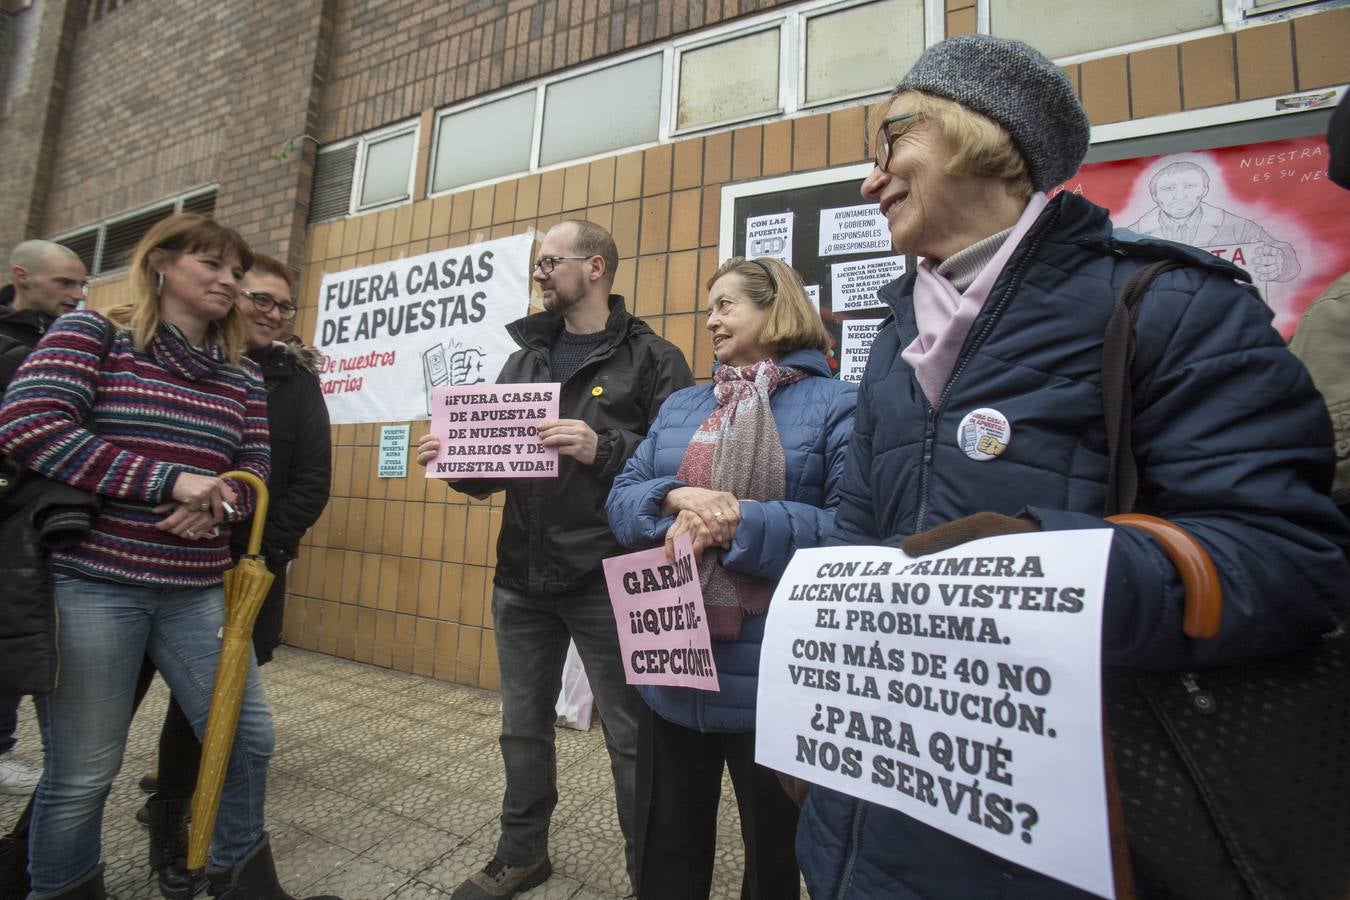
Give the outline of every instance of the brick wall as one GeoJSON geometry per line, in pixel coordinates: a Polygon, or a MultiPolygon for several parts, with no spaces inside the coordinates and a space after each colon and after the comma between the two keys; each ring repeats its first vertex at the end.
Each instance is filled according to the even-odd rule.
{"type": "Polygon", "coordinates": [[[216,180],[231,124],[244,30],[244,3],[234,2],[185,6],[170,2],[143,0],[106,13],[80,31],[70,70],[62,124],[42,224],[43,233],[56,233],[138,207],[216,180]]]}
{"type": "MultiPolygon", "coordinates": [[[[32,67],[21,84],[15,84],[6,110],[0,122],[0,198],[4,199],[5,216],[0,225],[0,250],[7,256],[7,249],[22,240],[43,234],[41,220],[44,199],[52,179],[52,161],[59,143],[62,114],[74,41],[82,19],[82,3],[75,1],[42,3],[15,16],[39,17],[32,67]]],[[[3,280],[8,282],[7,265],[3,280]]]]}
{"type": "Polygon", "coordinates": [[[331,77],[318,136],[326,143],[419,115],[425,108],[453,104],[521,81],[757,11],[793,4],[794,0],[459,0],[434,6],[417,0],[390,0],[379,5],[340,0],[331,77]]]}
{"type": "Polygon", "coordinates": [[[321,97],[328,71],[336,0],[304,0],[300,2],[250,5],[252,13],[245,24],[243,44],[232,53],[235,102],[219,165],[216,216],[241,231],[255,247],[299,267],[301,259],[316,148],[312,136],[318,125],[321,97]]]}

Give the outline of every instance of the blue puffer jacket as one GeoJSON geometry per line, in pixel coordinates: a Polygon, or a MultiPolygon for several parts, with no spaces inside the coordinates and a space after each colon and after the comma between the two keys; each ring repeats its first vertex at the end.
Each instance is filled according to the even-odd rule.
{"type": "MultiPolygon", "coordinates": [[[[1346,526],[1327,495],[1333,463],[1329,417],[1305,370],[1270,326],[1270,310],[1233,279],[1240,271],[1207,255],[1165,242],[1126,243],[1113,237],[1106,211],[1064,192],[1049,204],[1006,266],[973,328],[936,409],[930,406],[900,352],[916,335],[910,275],[880,292],[893,314],[876,337],[864,375],[833,541],[854,544],[886,543],[981,510],[1030,516],[1046,530],[1101,528],[1108,465],[1100,384],[1102,335],[1115,297],[1131,272],[1160,254],[1193,258],[1194,265],[1161,275],[1140,303],[1135,329],[1133,442],[1140,473],[1140,507],[1177,522],[1201,539],[1220,572],[1225,606],[1221,634],[1213,640],[1193,641],[1181,633],[1183,594],[1176,571],[1155,541],[1135,529],[1116,528],[1108,574],[1102,645],[1105,665],[1163,669],[1191,668],[1270,655],[1305,645],[1343,618],[1350,575],[1341,548],[1347,541],[1346,526]],[[958,446],[958,424],[967,413],[984,406],[999,410],[1011,423],[1011,440],[1003,454],[984,463],[968,458],[958,446]]],[[[1079,892],[978,850],[896,812],[814,786],[800,820],[796,848],[812,897],[938,898],[1080,896],[1079,892]]]]}
{"type": "MultiPolygon", "coordinates": [[[[778,579],[796,549],[823,545],[832,528],[857,395],[855,386],[832,379],[825,355],[815,350],[795,350],[783,356],[778,364],[804,370],[810,376],[778,389],[770,401],[785,451],[785,501],[741,504],[742,520],[722,561],[729,570],[768,579],[778,579]]],[[[675,478],[692,435],[715,407],[711,384],[677,391],[663,403],[655,423],[615,481],[607,503],[610,525],[620,542],[635,549],[661,543],[675,518],[660,515],[666,493],[685,484],[675,478]]],[[[721,691],[710,692],[685,688],[643,686],[639,689],[647,703],[668,721],[700,731],[753,732],[760,650],[766,616],[747,616],[737,639],[712,642],[721,691]]]]}

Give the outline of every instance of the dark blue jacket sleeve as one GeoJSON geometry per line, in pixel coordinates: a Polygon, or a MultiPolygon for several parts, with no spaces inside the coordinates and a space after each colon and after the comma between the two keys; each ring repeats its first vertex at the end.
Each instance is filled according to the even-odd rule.
{"type": "Polygon", "coordinates": [[[876,387],[871,376],[881,368],[875,362],[888,354],[888,350],[896,343],[893,323],[877,334],[856,399],[856,411],[838,487],[838,502],[832,530],[824,543],[832,545],[873,545],[885,543],[878,534],[871,487],[873,461],[873,393],[876,387]]]}
{"type": "Polygon", "coordinates": [[[671,475],[657,475],[655,459],[667,418],[665,410],[659,412],[646,437],[639,443],[614,481],[606,503],[606,510],[611,529],[621,544],[634,549],[648,547],[662,542],[675,517],[662,515],[661,507],[667,493],[683,483],[671,475]]]}
{"type": "MultiPolygon", "coordinates": [[[[1132,436],[1140,474],[1139,511],[1162,516],[1187,529],[1204,545],[1220,574],[1224,603],[1221,632],[1215,639],[1189,640],[1180,629],[1184,597],[1177,573],[1157,542],[1137,530],[1117,526],[1108,578],[1103,640],[1106,664],[1164,668],[1199,667],[1276,654],[1303,646],[1344,619],[1350,571],[1342,551],[1348,540],[1346,524],[1327,495],[1333,461],[1329,418],[1309,377],[1272,327],[1266,305],[1222,275],[1186,269],[1163,276],[1142,304],[1136,331],[1138,346],[1132,377],[1135,398],[1132,436]]],[[[1048,530],[1103,526],[1099,516],[1033,508],[1027,511],[1048,530]]]]}
{"type": "Polygon", "coordinates": [[[850,389],[836,391],[826,411],[821,433],[824,461],[824,478],[819,502],[810,502],[805,499],[762,502],[740,502],[742,520],[734,535],[731,548],[723,555],[723,564],[730,570],[766,579],[778,579],[797,549],[822,546],[832,532],[840,495],[840,487],[852,433],[857,394],[850,389]]]}

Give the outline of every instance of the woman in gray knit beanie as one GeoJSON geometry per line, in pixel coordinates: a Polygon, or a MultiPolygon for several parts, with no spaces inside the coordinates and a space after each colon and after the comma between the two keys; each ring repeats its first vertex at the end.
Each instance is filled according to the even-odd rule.
{"type": "MultiPolygon", "coordinates": [[[[1107,212],[1071,191],[1047,194],[1075,174],[1088,148],[1090,124],[1067,76],[1035,49],[1016,41],[972,34],[930,46],[899,84],[876,137],[875,167],[861,188],[885,217],[895,252],[923,257],[916,270],[881,289],[878,299],[892,311],[874,339],[861,387],[832,541],[856,545],[900,544],[911,557],[934,553],[976,538],[1019,532],[1114,528],[1103,606],[1101,656],[1119,794],[1082,798],[1081,821],[1104,830],[1110,809],[1116,896],[1180,897],[1261,895],[1251,879],[1306,880],[1308,876],[1233,862],[1215,825],[1259,828],[1272,860],[1305,860],[1302,831],[1255,808],[1204,809],[1184,773],[1164,797],[1127,742],[1146,727],[1116,709],[1121,670],[1193,672],[1220,665],[1295,652],[1345,618],[1350,570],[1339,548],[1350,534],[1326,492],[1334,460],[1326,411],[1302,366],[1288,353],[1244,272],[1193,247],[1115,234],[1107,212]],[[1114,369],[1134,395],[1115,404],[1134,451],[1112,454],[1106,436],[1103,343],[1117,298],[1129,277],[1156,259],[1176,263],[1146,287],[1125,329],[1134,336],[1134,355],[1114,369]],[[1212,557],[1222,586],[1222,623],[1213,633],[1182,632],[1182,609],[1203,591],[1179,575],[1161,541],[1103,516],[1129,510],[1154,514],[1169,538],[1212,557]],[[1138,495],[1120,486],[1132,459],[1138,495]]],[[[1080,897],[1084,886],[1107,894],[1112,875],[1098,866],[1072,886],[1016,864],[1032,836],[989,794],[970,815],[1003,844],[995,856],[897,811],[833,790],[829,772],[807,794],[798,829],[797,856],[813,898],[1080,897]]],[[[923,801],[923,778],[907,768],[904,776],[885,766],[872,767],[870,781],[923,801]]],[[[1008,736],[1019,760],[1054,749],[1008,736]]],[[[1319,883],[1290,895],[1319,896],[1347,886],[1319,883]]]]}

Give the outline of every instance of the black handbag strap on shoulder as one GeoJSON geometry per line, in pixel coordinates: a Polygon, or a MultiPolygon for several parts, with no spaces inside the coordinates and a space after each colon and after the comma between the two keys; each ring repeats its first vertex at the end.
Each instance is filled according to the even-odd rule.
{"type": "Polygon", "coordinates": [[[1133,400],[1130,376],[1135,346],[1133,327],[1138,304],[1157,276],[1184,265],[1176,260],[1161,260],[1139,268],[1128,279],[1117,296],[1104,333],[1102,355],[1102,392],[1109,460],[1107,489],[1104,516],[1132,511],[1137,498],[1138,488],[1138,470],[1132,451],[1131,429],[1133,400]]]}

